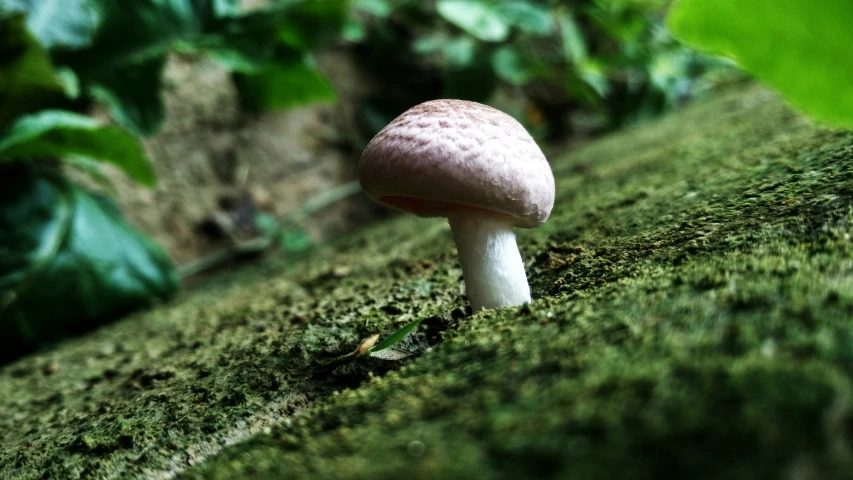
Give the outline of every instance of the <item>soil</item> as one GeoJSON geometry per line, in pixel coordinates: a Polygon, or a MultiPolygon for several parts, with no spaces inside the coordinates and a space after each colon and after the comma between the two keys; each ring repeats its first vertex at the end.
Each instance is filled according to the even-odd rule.
{"type": "Polygon", "coordinates": [[[149,312],[138,314],[0,368],[0,478],[558,478],[851,479],[853,396],[853,133],[813,125],[765,90],[749,87],[551,158],[557,184],[557,199],[551,219],[539,229],[517,231],[535,302],[521,307],[471,313],[446,222],[400,216],[315,249],[302,258],[284,258],[232,273],[149,312]],[[399,347],[406,358],[344,357],[377,332],[385,337],[417,317],[425,320],[399,347]]]}

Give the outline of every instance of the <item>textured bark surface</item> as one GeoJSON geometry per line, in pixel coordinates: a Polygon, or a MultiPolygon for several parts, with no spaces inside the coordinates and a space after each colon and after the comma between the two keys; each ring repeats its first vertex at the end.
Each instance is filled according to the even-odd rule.
{"type": "Polygon", "coordinates": [[[558,187],[553,217],[539,229],[517,231],[535,302],[528,306],[469,315],[449,231],[442,221],[398,217],[297,260],[239,273],[187,294],[181,299],[0,368],[0,478],[131,478],[135,476],[222,478],[696,478],[850,478],[853,399],[853,134],[813,126],[764,90],[753,88],[721,97],[551,159],[558,187]],[[418,316],[427,319],[400,348],[412,356],[393,361],[362,357],[343,364],[327,364],[378,331],[386,335],[418,316]]]}

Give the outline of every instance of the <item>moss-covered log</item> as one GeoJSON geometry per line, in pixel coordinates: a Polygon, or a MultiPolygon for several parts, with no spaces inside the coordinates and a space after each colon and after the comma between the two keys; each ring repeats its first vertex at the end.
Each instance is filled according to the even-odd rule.
{"type": "Polygon", "coordinates": [[[849,478],[853,469],[853,246],[853,134],[813,126],[765,91],[753,88],[705,103],[553,159],[558,195],[552,218],[543,228],[518,233],[536,302],[526,307],[469,314],[449,233],[441,221],[401,217],[369,229],[287,267],[268,266],[189,293],[183,299],[3,367],[0,382],[0,478],[37,478],[169,476],[178,472],[191,478],[549,478],[849,478]],[[329,360],[355,348],[361,339],[379,331],[385,334],[419,316],[427,319],[403,347],[414,355],[398,362],[367,358],[330,366],[329,360]]]}

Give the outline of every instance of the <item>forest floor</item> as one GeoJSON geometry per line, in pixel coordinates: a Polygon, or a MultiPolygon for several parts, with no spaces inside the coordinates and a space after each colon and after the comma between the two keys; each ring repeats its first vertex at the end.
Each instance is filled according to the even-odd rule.
{"type": "Polygon", "coordinates": [[[552,218],[539,229],[517,231],[535,300],[531,305],[472,314],[467,304],[447,225],[441,221],[400,216],[318,250],[297,261],[266,263],[185,293],[180,299],[0,367],[0,478],[526,478],[637,478],[818,479],[851,478],[853,458],[853,133],[814,126],[763,89],[752,87],[684,110],[552,159],[558,194],[552,218]],[[414,318],[427,319],[400,347],[410,357],[394,361],[360,357],[342,364],[328,363],[376,332],[387,335],[414,318]]]}

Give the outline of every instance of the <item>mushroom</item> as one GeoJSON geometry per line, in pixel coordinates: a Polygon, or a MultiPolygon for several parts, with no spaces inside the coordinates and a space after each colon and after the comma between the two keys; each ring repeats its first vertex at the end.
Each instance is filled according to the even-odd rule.
{"type": "Polygon", "coordinates": [[[401,114],[372,139],[360,157],[359,178],[363,190],[371,199],[385,205],[423,217],[447,217],[463,271],[467,295],[474,310],[520,305],[532,301],[522,259],[518,250],[513,227],[534,228],[546,221],[552,209],[555,193],[554,178],[546,158],[526,130],[514,119],[501,111],[478,103],[459,100],[443,99],[422,103],[401,114]]]}

